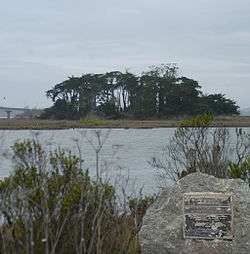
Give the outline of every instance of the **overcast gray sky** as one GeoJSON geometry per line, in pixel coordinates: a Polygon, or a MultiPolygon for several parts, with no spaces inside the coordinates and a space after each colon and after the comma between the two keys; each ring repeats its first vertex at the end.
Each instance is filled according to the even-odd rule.
{"type": "Polygon", "coordinates": [[[1,1],[0,16],[0,82],[1,96],[0,106],[18,106],[43,107],[51,104],[45,97],[45,91],[49,89],[55,84],[62,81],[70,75],[79,75],[86,72],[103,72],[113,70],[125,70],[126,67],[135,72],[145,69],[148,65],[174,62],[178,64],[182,74],[199,81],[205,92],[212,93],[224,93],[236,100],[241,107],[250,107],[250,4],[250,0],[119,0],[42,0],[38,1],[30,0],[9,0],[1,1]]]}

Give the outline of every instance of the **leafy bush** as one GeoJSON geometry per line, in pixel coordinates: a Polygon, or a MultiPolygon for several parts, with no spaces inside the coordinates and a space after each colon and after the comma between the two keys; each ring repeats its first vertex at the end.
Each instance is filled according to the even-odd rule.
{"type": "MultiPolygon", "coordinates": [[[[37,141],[27,140],[14,144],[13,149],[14,154],[13,159],[15,167],[12,175],[0,181],[0,212],[2,218],[0,244],[1,253],[16,254],[36,254],[43,253],[47,254],[64,253],[90,254],[95,253],[140,253],[137,235],[140,226],[137,222],[138,213],[134,214],[133,210],[129,211],[129,199],[122,206],[118,204],[114,187],[101,179],[92,180],[87,171],[81,170],[79,158],[71,153],[60,149],[47,153],[37,141]]],[[[141,198],[133,201],[133,208],[142,206],[145,211],[149,204],[148,199],[141,198]]],[[[145,212],[138,217],[141,222],[145,212]]]]}
{"type": "Polygon", "coordinates": [[[183,120],[180,124],[180,127],[186,128],[191,127],[196,127],[200,128],[209,127],[214,119],[214,117],[212,113],[208,112],[201,115],[195,116],[190,119],[183,120]]]}
{"type": "Polygon", "coordinates": [[[91,127],[106,126],[110,126],[110,122],[109,121],[96,118],[92,118],[88,119],[85,119],[80,121],[82,125],[83,124],[85,126],[91,127]]]}

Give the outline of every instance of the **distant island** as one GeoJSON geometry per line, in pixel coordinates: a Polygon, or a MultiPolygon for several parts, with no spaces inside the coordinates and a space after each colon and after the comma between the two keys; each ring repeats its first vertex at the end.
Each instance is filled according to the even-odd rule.
{"type": "Polygon", "coordinates": [[[61,119],[74,120],[83,119],[91,115],[106,119],[131,119],[135,120],[160,119],[166,119],[176,117],[182,117],[196,115],[206,112],[210,112],[216,115],[222,115],[226,116],[239,115],[239,108],[235,101],[227,97],[223,94],[205,94],[201,91],[201,87],[197,81],[183,76],[178,76],[178,67],[174,64],[166,64],[168,65],[153,66],[148,70],[137,75],[127,71],[125,72],[115,71],[99,74],[84,74],[80,77],[70,77],[46,92],[47,97],[53,101],[53,106],[44,110],[40,117],[43,119],[61,119]]]}

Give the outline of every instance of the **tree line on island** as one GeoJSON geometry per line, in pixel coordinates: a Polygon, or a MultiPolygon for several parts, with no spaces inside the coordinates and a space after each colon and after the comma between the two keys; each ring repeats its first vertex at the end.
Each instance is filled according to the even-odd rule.
{"type": "Polygon", "coordinates": [[[174,64],[163,65],[150,67],[149,70],[137,75],[128,71],[124,72],[116,71],[98,74],[84,74],[80,77],[70,77],[66,80],[56,85],[45,93],[53,102],[53,106],[44,110],[40,118],[51,119],[79,119],[84,118],[90,114],[94,114],[105,118],[112,119],[128,118],[131,119],[149,119],[156,118],[160,119],[179,116],[197,115],[206,112],[210,112],[216,115],[230,115],[239,114],[239,108],[234,100],[228,98],[223,94],[205,94],[201,91],[201,87],[197,81],[186,77],[178,75],[178,67],[174,64]]]}

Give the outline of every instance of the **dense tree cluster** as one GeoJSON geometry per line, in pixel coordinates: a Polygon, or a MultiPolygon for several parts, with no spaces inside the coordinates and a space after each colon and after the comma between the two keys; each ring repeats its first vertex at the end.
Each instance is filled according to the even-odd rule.
{"type": "Polygon", "coordinates": [[[52,107],[45,110],[41,117],[45,118],[66,119],[78,119],[86,117],[90,113],[95,113],[104,117],[116,119],[124,117],[129,118],[145,119],[152,118],[163,118],[177,116],[194,115],[209,111],[216,115],[227,115],[238,114],[238,107],[234,101],[225,97],[223,94],[213,94],[207,95],[203,94],[197,81],[186,77],[179,77],[177,65],[169,64],[167,65],[155,66],[139,75],[136,75],[127,71],[124,73],[117,71],[110,72],[103,74],[85,74],[80,77],[70,77],[66,80],[56,85],[45,94],[55,103],[52,107]]]}

